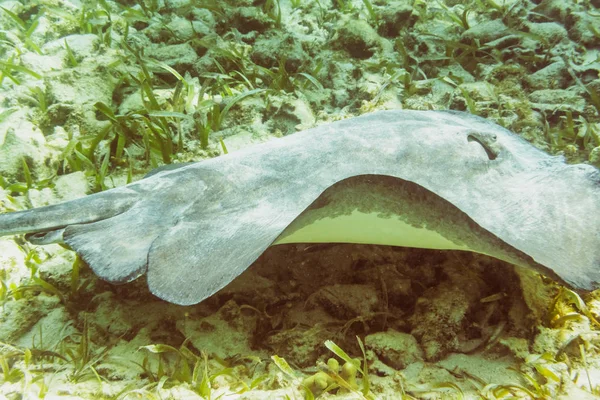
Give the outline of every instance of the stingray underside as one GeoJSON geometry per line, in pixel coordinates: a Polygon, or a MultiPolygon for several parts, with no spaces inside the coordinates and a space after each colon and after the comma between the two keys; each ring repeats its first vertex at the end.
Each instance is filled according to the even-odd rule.
{"type": "Polygon", "coordinates": [[[553,271],[534,261],[530,256],[508,244],[482,227],[456,206],[430,191],[412,182],[393,177],[380,175],[362,175],[343,180],[329,188],[290,224],[276,240],[275,244],[315,242],[329,242],[375,244],[419,248],[447,250],[462,250],[488,255],[518,266],[532,268],[559,281],[563,281],[553,271]]]}
{"type": "MultiPolygon", "coordinates": [[[[367,243],[428,248],[453,248],[486,254],[522,266],[532,267],[554,278],[559,279],[553,272],[538,264],[525,254],[513,248],[481,227],[455,206],[419,185],[392,177],[368,175],[349,178],[333,185],[315,199],[309,207],[287,201],[285,193],[274,193],[251,204],[221,202],[205,208],[201,197],[183,213],[161,213],[161,218],[140,217],[135,208],[109,219],[89,224],[74,225],[65,229],[65,241],[87,261],[98,276],[113,283],[127,282],[146,272],[150,291],[162,299],[181,305],[195,304],[215,293],[244,271],[272,244],[299,242],[330,242],[367,243]],[[396,232],[386,237],[385,232],[365,237],[366,223],[372,223],[377,231],[377,220],[389,220],[391,229],[401,230],[407,224],[417,230],[436,234],[453,245],[443,247],[423,239],[419,245],[412,244],[411,237],[403,237],[396,232]],[[313,225],[318,227],[318,235],[312,239],[306,236],[294,239],[298,232],[313,225]],[[336,220],[342,216],[349,217],[342,226],[318,225],[326,219],[336,220]],[[376,215],[376,219],[366,220],[352,217],[355,212],[364,215],[376,215]]],[[[233,196],[230,190],[229,199],[246,199],[250,196],[240,194],[233,196]]]]}

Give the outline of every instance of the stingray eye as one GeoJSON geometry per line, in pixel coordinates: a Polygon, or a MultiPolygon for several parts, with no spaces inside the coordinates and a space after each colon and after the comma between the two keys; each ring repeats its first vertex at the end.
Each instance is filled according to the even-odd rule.
{"type": "MultiPolygon", "coordinates": [[[[492,149],[490,145],[486,143],[477,136],[481,136],[480,135],[472,134],[467,135],[467,141],[470,142],[475,142],[482,146],[485,151],[487,155],[489,160],[495,160],[498,156],[497,152],[492,149]]],[[[490,138],[492,142],[496,140],[498,136],[494,135],[490,135],[489,140],[490,138]]]]}
{"type": "Polygon", "coordinates": [[[64,228],[50,231],[46,231],[33,233],[29,233],[25,235],[25,239],[33,244],[40,245],[59,243],[63,243],[63,236],[64,228]]]}

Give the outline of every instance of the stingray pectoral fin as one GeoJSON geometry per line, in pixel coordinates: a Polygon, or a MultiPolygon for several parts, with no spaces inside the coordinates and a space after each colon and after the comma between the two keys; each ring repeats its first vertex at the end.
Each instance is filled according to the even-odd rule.
{"type": "Polygon", "coordinates": [[[195,163],[193,162],[182,162],[184,163],[168,164],[164,165],[156,168],[147,173],[142,179],[146,179],[158,174],[165,172],[173,171],[190,165],[195,163]]]}
{"type": "Polygon", "coordinates": [[[139,195],[136,191],[123,189],[94,194],[83,198],[62,203],[33,209],[3,214],[0,215],[0,236],[48,231],[60,229],[69,225],[93,222],[105,219],[121,213],[130,208],[137,200],[139,195]]]}
{"type": "Polygon", "coordinates": [[[149,252],[147,278],[150,291],[155,295],[167,301],[181,305],[190,305],[198,303],[221,289],[251,265],[266,249],[283,228],[275,228],[269,233],[252,224],[245,224],[233,215],[229,217],[216,218],[208,223],[181,222],[169,230],[154,242],[149,252]]]}
{"type": "Polygon", "coordinates": [[[135,207],[125,212],[104,220],[92,223],[68,226],[64,231],[63,236],[65,243],[75,250],[99,277],[111,283],[125,283],[133,280],[146,272],[148,253],[151,245],[161,231],[169,228],[162,224],[159,216],[148,216],[141,209],[135,207]]]}

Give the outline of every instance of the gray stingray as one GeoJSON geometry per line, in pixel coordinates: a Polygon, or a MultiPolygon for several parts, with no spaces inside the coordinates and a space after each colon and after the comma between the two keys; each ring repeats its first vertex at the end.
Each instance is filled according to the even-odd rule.
{"type": "Polygon", "coordinates": [[[589,165],[567,165],[562,158],[550,156],[503,128],[481,118],[458,112],[397,110],[378,112],[321,126],[209,160],[159,171],[138,182],[69,202],[36,209],[0,215],[0,234],[37,233],[28,238],[35,243],[64,242],[80,254],[100,278],[115,283],[126,283],[146,273],[149,288],[157,297],[182,305],[196,304],[219,290],[245,270],[272,244],[307,242],[345,242],[465,250],[486,254],[522,267],[530,267],[575,288],[590,290],[600,281],[600,171],[589,165]]]}

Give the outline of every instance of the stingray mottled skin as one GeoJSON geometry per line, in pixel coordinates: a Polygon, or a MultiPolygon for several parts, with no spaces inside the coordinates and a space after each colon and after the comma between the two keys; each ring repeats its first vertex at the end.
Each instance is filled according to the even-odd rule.
{"type": "Polygon", "coordinates": [[[141,181],[69,202],[31,210],[0,215],[0,235],[40,232],[31,239],[38,242],[64,241],[82,256],[99,277],[114,283],[128,282],[146,273],[150,291],[162,299],[182,305],[198,303],[230,282],[248,267],[273,243],[343,241],[461,249],[488,254],[524,267],[532,267],[575,288],[590,290],[600,281],[600,172],[590,165],[567,165],[562,158],[546,155],[512,133],[488,121],[464,113],[398,110],[374,113],[321,126],[220,157],[156,173],[141,181]]]}

